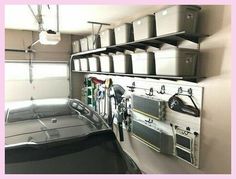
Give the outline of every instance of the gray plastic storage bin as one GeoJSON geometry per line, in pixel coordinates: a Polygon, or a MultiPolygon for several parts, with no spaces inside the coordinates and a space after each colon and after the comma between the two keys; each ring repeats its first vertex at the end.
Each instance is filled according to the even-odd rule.
{"type": "Polygon", "coordinates": [[[126,43],[132,41],[133,41],[133,35],[132,24],[130,23],[126,23],[124,24],[123,24],[115,28],[114,27],[115,39],[115,44],[119,44],[126,43]]]}
{"type": "Polygon", "coordinates": [[[98,58],[100,58],[101,72],[113,72],[113,60],[111,56],[105,55],[103,55],[98,58]]]}
{"type": "Polygon", "coordinates": [[[89,65],[89,70],[92,71],[96,72],[100,71],[100,61],[98,57],[90,57],[89,59],[88,57],[89,65]]]}
{"type": "Polygon", "coordinates": [[[80,71],[81,69],[80,65],[80,61],[81,60],[77,59],[72,60],[74,61],[74,70],[76,71],[80,71]]]}
{"type": "Polygon", "coordinates": [[[175,48],[177,49],[170,49],[162,50],[155,52],[156,73],[157,75],[161,75],[180,76],[194,76],[196,73],[196,68],[198,56],[198,51],[189,49],[181,49],[175,48]]]}
{"type": "Polygon", "coordinates": [[[138,53],[131,54],[132,58],[132,65],[133,73],[136,74],[155,74],[155,64],[154,53],[150,52],[136,52],[138,53]]]}
{"type": "Polygon", "coordinates": [[[89,67],[88,60],[87,58],[81,58],[80,61],[81,71],[89,71],[89,67]]]}
{"type": "Polygon", "coordinates": [[[132,72],[132,64],[131,55],[125,54],[116,54],[118,55],[113,55],[114,71],[116,73],[124,73],[131,74],[132,72]]]}
{"type": "Polygon", "coordinates": [[[80,39],[81,51],[87,51],[88,49],[88,43],[87,38],[82,38],[84,39],[80,39]]]}
{"type": "Polygon", "coordinates": [[[73,41],[72,46],[72,53],[76,53],[80,52],[80,44],[79,40],[75,40],[77,41],[73,41]]]}
{"type": "Polygon", "coordinates": [[[114,30],[112,29],[108,29],[100,33],[101,45],[101,47],[105,47],[110,46],[115,44],[114,30]]]}
{"type": "Polygon", "coordinates": [[[101,47],[100,40],[100,36],[98,35],[91,35],[87,37],[88,43],[88,49],[91,50],[96,49],[101,47]]]}
{"type": "Polygon", "coordinates": [[[196,31],[198,16],[199,10],[200,12],[200,7],[198,6],[194,6],[181,5],[177,6],[171,6],[156,13],[155,12],[156,26],[156,32],[157,36],[172,33],[183,31],[187,33],[195,33],[196,31]]]}
{"type": "Polygon", "coordinates": [[[146,16],[141,18],[134,21],[133,22],[133,23],[134,41],[138,40],[147,39],[147,38],[154,37],[156,32],[155,29],[155,16],[153,15],[148,15],[146,16]]]}

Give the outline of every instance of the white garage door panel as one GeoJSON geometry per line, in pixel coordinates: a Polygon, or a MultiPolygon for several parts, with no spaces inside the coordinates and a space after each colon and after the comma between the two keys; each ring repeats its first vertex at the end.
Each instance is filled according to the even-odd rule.
{"type": "Polygon", "coordinates": [[[5,100],[6,102],[13,101],[27,100],[30,99],[32,93],[32,89],[31,85],[28,80],[11,80],[9,81],[5,81],[5,100]]]}
{"type": "Polygon", "coordinates": [[[19,101],[24,100],[34,99],[53,98],[64,98],[69,96],[68,68],[66,64],[53,64],[45,63],[38,64],[34,62],[32,70],[33,76],[33,81],[31,84],[29,81],[29,68],[28,64],[24,63],[5,63],[5,102],[19,101]]]}
{"type": "Polygon", "coordinates": [[[51,98],[59,98],[68,97],[69,93],[69,84],[67,79],[65,78],[52,78],[48,80],[44,79],[45,80],[34,80],[33,85],[33,90],[32,94],[34,98],[34,99],[51,98]]]}

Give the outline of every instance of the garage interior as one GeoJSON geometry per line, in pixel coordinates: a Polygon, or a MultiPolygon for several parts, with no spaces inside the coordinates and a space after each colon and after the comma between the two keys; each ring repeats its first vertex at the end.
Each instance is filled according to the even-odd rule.
{"type": "Polygon", "coordinates": [[[5,105],[10,106],[22,101],[31,101],[43,99],[55,99],[61,98],[78,99],[92,110],[99,114],[113,131],[121,147],[137,165],[143,174],[231,174],[231,5],[218,5],[174,6],[158,5],[41,5],[5,5],[5,105]],[[192,20],[196,12],[198,16],[194,26],[186,25],[184,30],[178,30],[184,22],[180,13],[191,7],[191,13],[185,18],[192,20]],[[46,32],[45,39],[55,35],[44,44],[40,36],[42,32],[46,32]],[[178,59],[184,58],[184,53],[188,56],[185,64],[181,63],[178,59]],[[132,37],[123,38],[122,33],[130,33],[132,37]],[[172,21],[178,13],[179,22],[172,21]],[[187,32],[190,28],[195,28],[195,32],[187,32]],[[123,94],[118,95],[116,89],[123,94]],[[165,20],[163,16],[168,16],[165,20]],[[180,103],[178,107],[174,105],[180,103]]]}

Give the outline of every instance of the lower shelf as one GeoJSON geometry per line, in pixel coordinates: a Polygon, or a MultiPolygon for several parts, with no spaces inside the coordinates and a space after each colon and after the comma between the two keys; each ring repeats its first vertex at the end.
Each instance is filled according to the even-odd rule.
{"type": "Polygon", "coordinates": [[[170,76],[158,75],[154,75],[138,74],[132,74],[116,73],[100,72],[84,71],[77,71],[73,70],[72,72],[76,73],[93,74],[109,75],[118,76],[136,77],[147,78],[164,79],[175,80],[184,80],[193,82],[197,82],[201,79],[205,78],[206,77],[192,76],[170,76]]]}

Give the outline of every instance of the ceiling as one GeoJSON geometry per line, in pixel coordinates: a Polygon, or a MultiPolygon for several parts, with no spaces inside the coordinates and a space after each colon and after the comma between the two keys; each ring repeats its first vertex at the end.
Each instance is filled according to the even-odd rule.
{"type": "MultiPolygon", "coordinates": [[[[79,34],[81,35],[91,33],[92,26],[86,22],[89,21],[95,21],[99,22],[108,23],[113,27],[121,23],[130,22],[136,18],[140,17],[144,15],[152,13],[158,10],[161,6],[145,5],[96,5],[59,5],[60,32],[68,34],[79,34]]],[[[38,30],[38,26],[37,22],[30,11],[27,5],[5,5],[5,28],[10,29],[29,30],[36,31],[38,30]]],[[[44,28],[47,30],[49,29],[56,30],[56,5],[50,5],[49,8],[45,5],[43,5],[43,9],[42,11],[44,24],[44,28]]],[[[32,8],[37,15],[37,5],[31,5],[32,8]]],[[[98,30],[98,25],[94,27],[98,30]]],[[[108,27],[103,26],[103,29],[108,28],[108,27]]]]}

